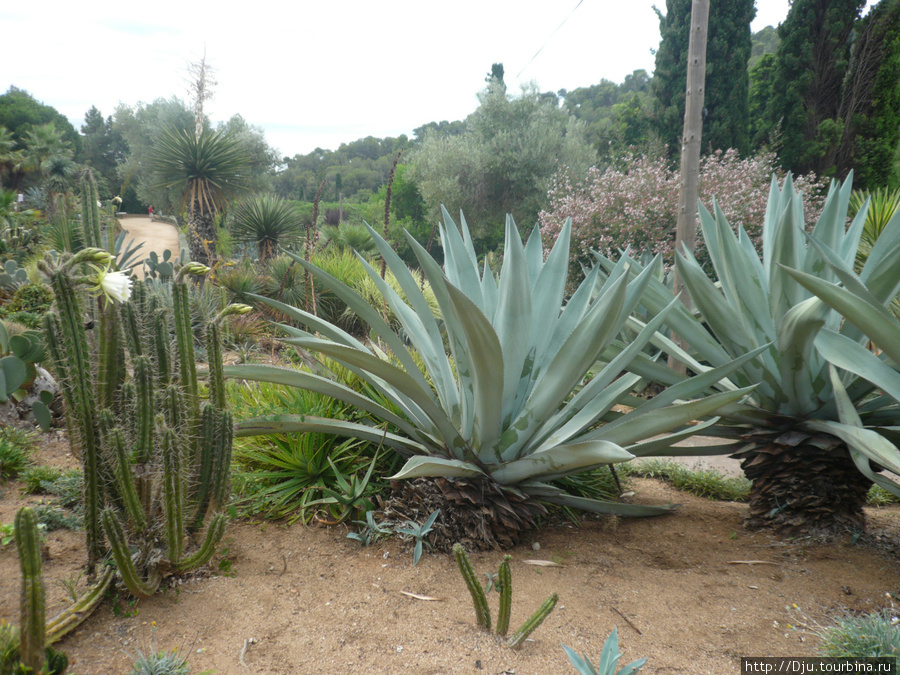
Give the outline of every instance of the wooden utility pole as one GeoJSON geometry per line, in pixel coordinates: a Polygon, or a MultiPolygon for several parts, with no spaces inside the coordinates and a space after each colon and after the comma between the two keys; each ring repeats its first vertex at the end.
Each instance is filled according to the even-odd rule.
{"type": "MultiPolygon", "coordinates": [[[[681,183],[675,245],[675,251],[694,251],[698,216],[698,197],[700,157],[704,103],[707,36],[710,0],[693,0],[692,5],[689,42],[686,99],[681,155],[681,183]]],[[[682,291],[683,284],[676,271],[674,279],[674,291],[676,295],[682,291]]],[[[682,294],[682,300],[687,307],[692,306],[688,294],[682,294]]]]}

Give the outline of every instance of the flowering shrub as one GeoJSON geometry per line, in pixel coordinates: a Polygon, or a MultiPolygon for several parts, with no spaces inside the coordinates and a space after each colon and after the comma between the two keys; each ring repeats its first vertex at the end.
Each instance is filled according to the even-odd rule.
{"type": "MultiPolygon", "coordinates": [[[[603,170],[593,167],[582,182],[562,170],[554,177],[549,192],[550,208],[540,214],[541,231],[555,237],[568,216],[572,218],[572,261],[591,266],[591,249],[612,257],[629,245],[634,255],[645,252],[662,254],[667,265],[673,264],[680,181],[680,171],[669,169],[664,158],[650,158],[639,155],[627,155],[618,166],[603,170]]],[[[773,172],[783,179],[783,172],[777,169],[775,153],[767,152],[742,160],[735,150],[714,152],[701,161],[699,199],[711,210],[714,196],[732,227],[742,225],[758,248],[768,196],[769,185],[773,172]]],[[[794,178],[795,184],[805,197],[805,216],[809,225],[814,224],[820,214],[827,185],[811,174],[794,178]]],[[[699,236],[695,254],[702,263],[709,259],[699,236]]]]}

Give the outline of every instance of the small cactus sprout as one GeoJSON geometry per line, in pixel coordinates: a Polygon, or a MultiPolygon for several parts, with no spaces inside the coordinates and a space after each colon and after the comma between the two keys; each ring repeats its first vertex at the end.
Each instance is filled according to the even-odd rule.
{"type": "Polygon", "coordinates": [[[531,634],[549,615],[555,607],[558,601],[558,595],[554,592],[538,609],[513,635],[506,644],[511,648],[516,650],[531,634]]]}
{"type": "Polygon", "coordinates": [[[475,574],[470,561],[465,550],[461,544],[455,543],[452,549],[453,555],[455,559],[472,598],[476,614],[476,618],[478,625],[490,631],[491,625],[490,611],[487,602],[486,596],[482,587],[475,574]]]}
{"type": "MultiPolygon", "coordinates": [[[[490,630],[491,624],[490,612],[484,590],[478,581],[468,557],[461,544],[457,543],[453,547],[453,553],[474,603],[478,625],[490,630]]],[[[511,610],[512,590],[512,583],[510,565],[511,556],[506,555],[501,563],[494,582],[500,595],[500,601],[496,627],[498,635],[505,637],[508,631],[511,610]]],[[[511,648],[518,648],[547,617],[551,613],[558,601],[558,596],[554,592],[505,643],[511,648]]],[[[495,578],[488,574],[489,580],[495,578]]]]}
{"type": "Polygon", "coordinates": [[[506,636],[509,626],[511,608],[512,590],[512,585],[510,565],[511,556],[506,555],[500,565],[498,573],[497,585],[500,595],[500,599],[496,629],[497,633],[502,636],[506,636]]]}
{"type": "Polygon", "coordinates": [[[40,673],[44,664],[46,631],[45,612],[45,591],[41,566],[40,540],[37,522],[37,517],[31,508],[26,507],[19,510],[15,518],[15,536],[20,562],[22,576],[21,595],[20,661],[34,673],[40,673]]]}

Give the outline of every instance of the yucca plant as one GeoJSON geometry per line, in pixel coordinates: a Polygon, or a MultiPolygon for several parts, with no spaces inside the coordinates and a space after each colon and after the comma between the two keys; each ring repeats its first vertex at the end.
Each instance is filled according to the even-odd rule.
{"type": "MultiPolygon", "coordinates": [[[[845,230],[851,182],[832,186],[821,215],[811,234],[804,232],[803,202],[788,176],[782,190],[773,177],[762,237],[762,257],[756,252],[742,227],[735,233],[716,204],[714,214],[700,207],[701,230],[719,281],[714,283],[690,254],[677,257],[678,270],[699,312],[699,318],[681,307],[669,314],[666,324],[691,347],[679,357],[696,373],[762,347],[759,357],[747,362],[730,377],[736,386],[758,384],[749,401],[720,409],[721,421],[703,433],[737,440],[739,444],[686,450],[683,454],[735,454],[752,484],[747,525],[769,526],[787,533],[828,533],[865,527],[862,509],[871,481],[857,469],[847,444],[832,423],[840,421],[839,404],[826,361],[812,346],[823,329],[835,331],[856,344],[864,344],[867,338],[800,284],[788,267],[827,281],[838,281],[838,274],[828,261],[851,270],[866,216],[864,208],[845,230]]],[[[896,219],[885,231],[861,273],[874,303],[883,304],[895,295],[900,282],[896,270],[900,260],[900,219],[896,219]]],[[[846,377],[843,382],[853,406],[867,417],[880,408],[884,399],[873,398],[874,386],[861,378],[846,377]]],[[[663,367],[646,359],[633,361],[635,371],[671,386],[679,378],[663,367]]],[[[653,312],[671,297],[661,283],[652,282],[641,303],[653,312]]],[[[642,268],[632,261],[632,275],[642,268]]],[[[634,319],[635,330],[643,325],[634,319]]]]}
{"type": "Polygon", "coordinates": [[[357,423],[289,414],[240,422],[237,435],[316,431],[356,437],[390,446],[408,460],[393,479],[430,477],[457,512],[473,506],[485,542],[511,545],[541,511],[540,501],[592,511],[630,515],[660,514],[670,509],[574,497],[551,483],[558,478],[633,458],[628,449],[657,434],[675,433],[652,442],[652,446],[669,444],[701,428],[683,426],[745,396],[745,390],[723,392],[686,403],[736,366],[730,365],[673,387],[651,401],[634,400],[628,395],[641,378],[633,375],[619,376],[629,361],[645,346],[676,301],[659,313],[625,350],[585,382],[585,376],[624,325],[651,277],[650,271],[631,281],[623,264],[602,285],[593,271],[563,307],[571,223],[545,259],[539,229],[523,245],[514,222],[508,218],[503,265],[497,282],[489,270],[481,271],[464,218],[459,228],[445,211],[440,233],[445,257],[444,270],[411,236],[407,236],[440,307],[442,319],[436,318],[420,288],[419,275],[413,275],[387,242],[370,227],[370,233],[405,294],[405,303],[368,263],[361,261],[403,329],[403,338],[393,331],[379,309],[337,279],[298,257],[320,285],[327,286],[367,323],[378,342],[364,342],[311,314],[268,300],[269,304],[308,326],[319,335],[282,325],[291,344],[342,364],[367,382],[399,410],[399,414],[329,378],[307,372],[268,366],[236,366],[226,369],[226,377],[276,382],[314,390],[353,404],[397,431],[357,423]],[[636,406],[626,415],[612,410],[622,400],[636,406]]]}
{"type": "Polygon", "coordinates": [[[234,212],[231,232],[236,242],[257,246],[260,264],[264,264],[276,255],[279,247],[299,242],[302,236],[301,218],[296,208],[289,202],[273,194],[263,194],[241,203],[234,212]]]}

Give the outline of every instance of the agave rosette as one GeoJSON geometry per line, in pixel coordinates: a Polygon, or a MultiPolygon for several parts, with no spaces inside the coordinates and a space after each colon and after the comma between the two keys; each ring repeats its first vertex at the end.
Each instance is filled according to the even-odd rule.
{"type": "Polygon", "coordinates": [[[652,278],[650,270],[632,277],[623,261],[601,282],[598,268],[589,275],[564,305],[571,222],[567,223],[546,259],[537,227],[524,245],[511,218],[507,221],[503,264],[497,281],[487,265],[480,268],[464,218],[459,228],[445,211],[440,234],[445,260],[444,269],[410,236],[406,235],[439,305],[441,317],[436,318],[421,290],[420,280],[373,229],[368,231],[396,277],[405,298],[392,289],[365,261],[361,260],[401,326],[402,338],[361,295],[300,257],[294,257],[366,322],[377,342],[365,342],[303,311],[271,300],[263,300],[301,322],[317,334],[283,325],[289,343],[339,362],[377,389],[398,410],[399,414],[333,380],[310,372],[260,365],[236,366],[226,369],[226,377],[275,382],[311,389],[355,405],[396,428],[396,433],[358,423],[289,414],[240,422],[237,435],[300,431],[324,431],[385,443],[408,459],[395,478],[434,477],[486,479],[525,496],[576,508],[633,515],[651,515],[668,508],[621,504],[569,495],[550,483],[560,477],[633,458],[631,449],[660,434],[670,434],[652,444],[669,444],[704,427],[688,424],[746,396],[746,390],[735,388],[691,401],[753,355],[679,383],[651,401],[636,400],[630,394],[643,378],[624,372],[678,303],[670,299],[616,356],[591,369],[624,327],[652,278]],[[636,406],[626,412],[612,410],[622,400],[636,406]]]}
{"type": "MultiPolygon", "coordinates": [[[[758,384],[749,399],[719,409],[721,421],[708,429],[706,435],[737,439],[743,444],[695,448],[678,454],[727,454],[736,450],[754,484],[751,494],[751,519],[761,524],[775,516],[798,526],[809,511],[820,510],[824,522],[842,508],[841,502],[861,505],[868,483],[860,481],[851,459],[859,452],[884,466],[884,445],[877,450],[849,445],[839,421],[849,405],[865,419],[895,415],[870,380],[847,371],[836,389],[826,357],[815,347],[823,336],[865,349],[865,333],[810,291],[815,285],[833,287],[840,282],[851,283],[853,264],[867,213],[864,207],[846,227],[851,181],[832,186],[821,215],[811,233],[805,230],[802,199],[788,176],[782,189],[773,178],[762,236],[763,256],[758,254],[742,227],[735,232],[715,203],[712,213],[700,206],[700,225],[718,281],[711,280],[690,253],[677,257],[677,268],[697,310],[697,315],[681,307],[669,313],[665,324],[689,346],[682,351],[660,334],[650,344],[665,345],[697,373],[762,347],[757,357],[746,362],[729,377],[734,387],[758,384]],[[822,485],[840,487],[853,484],[846,495],[823,489],[822,485]]],[[[900,218],[884,231],[853,288],[886,318],[885,304],[895,296],[900,285],[900,222],[900,218]]],[[[681,376],[645,357],[632,362],[633,371],[671,386],[681,376]]],[[[658,310],[666,300],[667,289],[658,282],[651,282],[641,302],[648,311],[658,310]]],[[[610,260],[600,260],[608,270],[614,268],[610,260]]],[[[642,325],[637,319],[631,319],[635,329],[642,325]]]]}

